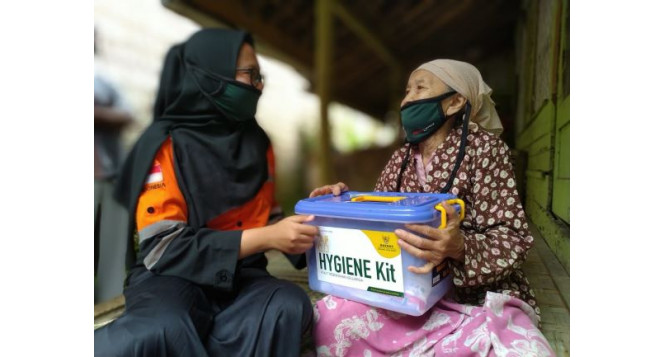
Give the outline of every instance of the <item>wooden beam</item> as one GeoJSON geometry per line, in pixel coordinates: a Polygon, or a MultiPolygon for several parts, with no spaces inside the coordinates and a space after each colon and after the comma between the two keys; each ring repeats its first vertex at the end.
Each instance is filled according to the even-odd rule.
{"type": "Polygon", "coordinates": [[[299,70],[308,72],[313,60],[311,51],[293,39],[274,25],[263,23],[258,16],[252,16],[246,12],[240,1],[233,0],[219,1],[184,0],[161,0],[164,6],[173,10],[196,21],[199,13],[208,18],[212,17],[221,22],[224,26],[243,29],[251,32],[256,41],[257,52],[267,54],[289,63],[299,70]]]}
{"type": "Polygon", "coordinates": [[[352,14],[341,4],[337,1],[332,1],[332,9],[335,15],[352,31],[364,42],[387,64],[394,69],[400,69],[400,64],[396,57],[391,52],[382,42],[379,37],[366,27],[364,23],[359,20],[352,14]]]}
{"type": "Polygon", "coordinates": [[[197,23],[203,27],[214,27],[229,28],[228,24],[224,24],[217,19],[211,17],[207,14],[192,7],[181,0],[161,0],[162,5],[167,8],[197,23]]]}
{"type": "Polygon", "coordinates": [[[338,0],[331,1],[333,13],[372,50],[377,54],[380,59],[386,63],[389,68],[389,107],[395,110],[399,107],[400,91],[400,87],[402,84],[402,70],[400,61],[397,58],[382,41],[379,36],[372,31],[361,21],[343,6],[338,0]]]}
{"type": "Polygon", "coordinates": [[[332,170],[329,120],[328,115],[328,106],[331,98],[333,45],[334,33],[332,7],[332,0],[316,0],[315,7],[316,38],[315,45],[315,55],[316,91],[320,101],[320,117],[321,121],[320,136],[320,174],[318,178],[318,186],[332,183],[332,170]]]}
{"type": "MultiPolygon", "coordinates": [[[[429,11],[425,12],[416,20],[411,20],[415,23],[419,23],[425,26],[410,26],[404,29],[399,38],[410,38],[413,43],[425,43],[433,33],[440,30],[472,7],[475,1],[471,0],[464,0],[462,1],[454,2],[454,6],[447,6],[443,7],[444,11],[439,11],[442,9],[435,3],[426,3],[431,5],[429,11]]],[[[460,38],[467,38],[467,34],[464,33],[460,38]]],[[[481,29],[481,26],[476,27],[481,29]]]]}

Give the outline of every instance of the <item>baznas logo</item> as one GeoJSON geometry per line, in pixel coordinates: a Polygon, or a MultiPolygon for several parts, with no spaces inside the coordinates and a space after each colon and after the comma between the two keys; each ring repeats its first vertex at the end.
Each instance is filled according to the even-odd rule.
{"type": "Polygon", "coordinates": [[[388,244],[389,242],[389,236],[386,235],[382,237],[383,239],[384,244],[388,244]]]}
{"type": "Polygon", "coordinates": [[[320,252],[327,252],[328,250],[328,237],[325,235],[324,235],[320,237],[317,246],[317,250],[320,252]]]}

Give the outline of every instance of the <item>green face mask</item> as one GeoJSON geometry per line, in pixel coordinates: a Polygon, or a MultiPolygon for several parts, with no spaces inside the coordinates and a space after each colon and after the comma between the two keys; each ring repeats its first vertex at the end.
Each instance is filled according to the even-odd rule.
{"type": "Polygon", "coordinates": [[[452,91],[433,98],[429,98],[410,102],[405,105],[401,108],[401,119],[403,128],[406,134],[406,138],[409,143],[418,144],[432,134],[444,124],[447,119],[442,109],[441,102],[442,100],[451,96],[457,92],[452,91]]]}
{"type": "Polygon", "coordinates": [[[237,122],[241,123],[253,120],[256,113],[258,101],[261,95],[261,91],[249,85],[240,82],[225,80],[223,87],[218,92],[211,95],[216,104],[218,105],[228,118],[237,122]]]}
{"type": "Polygon", "coordinates": [[[262,92],[250,85],[229,78],[214,74],[197,67],[189,67],[202,94],[211,99],[227,118],[239,124],[245,123],[254,120],[257,108],[257,104],[262,92]]]}

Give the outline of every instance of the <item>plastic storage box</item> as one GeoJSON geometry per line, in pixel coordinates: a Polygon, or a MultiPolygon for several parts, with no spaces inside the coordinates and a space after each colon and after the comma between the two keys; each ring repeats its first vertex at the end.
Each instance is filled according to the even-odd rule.
{"type": "Polygon", "coordinates": [[[315,219],[308,223],[320,227],[313,248],[306,252],[309,272],[309,286],[314,290],[374,306],[418,317],[426,312],[452,288],[451,277],[446,263],[437,266],[429,274],[419,274],[408,272],[408,266],[422,266],[427,262],[402,251],[397,242],[398,238],[394,232],[398,228],[405,229],[405,223],[422,224],[438,227],[445,226],[447,217],[441,203],[447,202],[453,205],[462,217],[465,212],[464,202],[450,194],[401,193],[387,192],[350,192],[338,196],[326,195],[299,201],[294,208],[297,214],[314,215],[315,219]]]}

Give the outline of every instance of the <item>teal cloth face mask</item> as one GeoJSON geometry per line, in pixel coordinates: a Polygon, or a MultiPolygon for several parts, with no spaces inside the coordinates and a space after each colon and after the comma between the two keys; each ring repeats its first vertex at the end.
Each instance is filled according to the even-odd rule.
{"type": "Polygon", "coordinates": [[[413,101],[408,103],[401,108],[401,116],[402,126],[406,134],[406,138],[409,143],[416,144],[421,142],[439,129],[445,122],[448,119],[442,110],[441,101],[455,94],[456,90],[436,97],[413,101]]]}
{"type": "Polygon", "coordinates": [[[228,118],[240,123],[254,120],[257,108],[258,101],[261,95],[261,91],[249,85],[236,81],[225,80],[223,86],[219,92],[211,95],[216,104],[220,107],[223,112],[228,118]]]}
{"type": "Polygon", "coordinates": [[[190,66],[189,68],[194,76],[196,83],[202,94],[209,98],[222,112],[226,118],[240,124],[252,121],[254,120],[257,108],[257,104],[262,92],[254,87],[250,85],[222,76],[211,73],[198,67],[190,66]]]}

